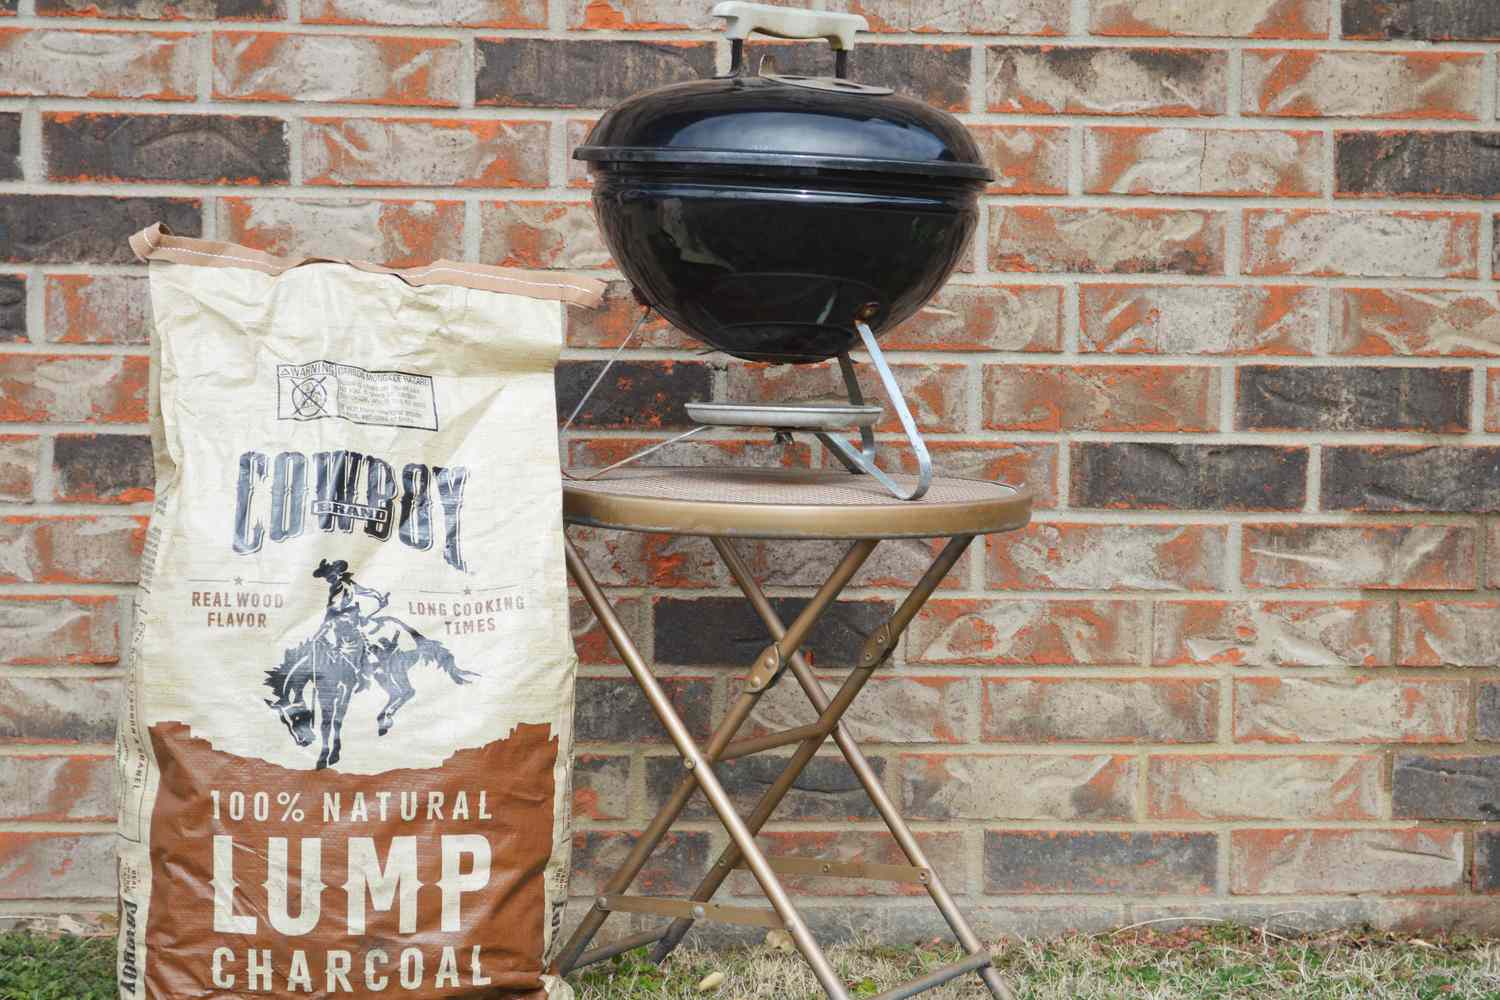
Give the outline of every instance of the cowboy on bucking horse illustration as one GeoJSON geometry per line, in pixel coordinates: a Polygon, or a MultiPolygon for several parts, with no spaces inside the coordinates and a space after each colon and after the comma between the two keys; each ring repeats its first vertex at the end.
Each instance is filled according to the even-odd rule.
{"type": "Polygon", "coordinates": [[[377,735],[384,736],[391,730],[396,712],[417,694],[408,677],[410,667],[427,662],[440,668],[455,684],[465,684],[479,676],[458,667],[449,649],[396,618],[382,614],[391,596],[356,583],[346,561],[321,559],[312,576],[327,581],[329,589],[324,619],[314,637],[286,651],[281,665],[267,672],[266,683],[278,697],[264,700],[280,717],[299,747],[313,743],[315,717],[322,742],[317,767],[321,769],[339,761],[342,727],[351,697],[376,681],[389,696],[377,719],[377,735]],[[306,700],[307,686],[313,686],[313,702],[306,700]]]}

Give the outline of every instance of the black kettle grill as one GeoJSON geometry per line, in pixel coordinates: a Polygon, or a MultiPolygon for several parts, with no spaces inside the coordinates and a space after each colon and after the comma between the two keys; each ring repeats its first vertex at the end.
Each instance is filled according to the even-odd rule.
{"type": "Polygon", "coordinates": [[[838,358],[850,399],[846,406],[791,406],[693,403],[687,412],[701,426],[748,426],[813,431],[852,472],[872,474],[899,497],[918,499],[931,479],[930,459],[875,338],[915,313],[946,281],[976,228],[978,195],[992,178],[966,128],[951,115],[883,88],[847,78],[855,33],[869,26],[858,16],[725,1],[712,11],[727,20],[733,58],[729,75],[664,87],[630,98],[606,113],[573,156],[588,163],[594,180],[593,204],[604,239],[640,301],[686,332],[733,357],[769,363],[813,363],[838,358]],[[864,405],[847,351],[858,345],[868,351],[919,461],[918,487],[904,491],[876,466],[873,429],[881,407],[864,405]],[[754,31],[783,38],[826,38],[836,52],[834,77],[777,75],[766,56],[756,74],[746,64],[744,41],[754,31]],[[835,432],[856,426],[861,434],[858,450],[835,432]]]}

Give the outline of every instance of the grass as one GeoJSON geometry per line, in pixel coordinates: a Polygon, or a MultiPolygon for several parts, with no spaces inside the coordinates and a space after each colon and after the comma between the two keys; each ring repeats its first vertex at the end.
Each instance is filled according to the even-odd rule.
{"type": "MultiPolygon", "coordinates": [[[[997,961],[1020,1000],[1363,1000],[1500,1000],[1500,941],[1455,938],[1434,940],[1371,933],[1345,932],[1309,937],[1286,937],[1230,924],[1161,934],[1144,930],[1076,937],[1050,942],[1007,942],[996,948],[997,961]]],[[[573,977],[579,1000],[704,1000],[813,1000],[822,996],[798,955],[767,947],[721,952],[682,950],[661,970],[644,960],[644,951],[621,956],[573,977]],[[724,982],[706,994],[697,985],[712,972],[723,973],[724,982]]],[[[111,940],[19,932],[0,935],[0,1000],[110,1000],[115,997],[111,940]]],[[[935,946],[891,947],[859,943],[832,948],[830,955],[856,997],[868,997],[957,958],[954,952],[935,946]]],[[[988,997],[972,974],[922,996],[936,1000],[988,997]]]]}

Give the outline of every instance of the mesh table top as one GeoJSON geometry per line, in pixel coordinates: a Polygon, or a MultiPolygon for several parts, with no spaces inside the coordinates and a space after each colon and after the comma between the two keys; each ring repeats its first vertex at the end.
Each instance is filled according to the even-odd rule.
{"type": "MultiPolygon", "coordinates": [[[[851,538],[935,537],[991,533],[1019,528],[1029,521],[1032,496],[1023,488],[976,480],[936,477],[922,500],[904,501],[891,496],[873,479],[839,470],[796,470],[695,467],[620,469],[595,480],[564,480],[564,518],[568,523],[627,530],[699,535],[796,538],[851,538]]],[[[914,476],[894,475],[899,484],[910,487],[914,476]]]]}

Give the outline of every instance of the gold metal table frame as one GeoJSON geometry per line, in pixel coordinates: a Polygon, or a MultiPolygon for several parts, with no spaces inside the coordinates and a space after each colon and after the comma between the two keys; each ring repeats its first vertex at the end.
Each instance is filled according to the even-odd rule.
{"type": "Polygon", "coordinates": [[[812,875],[911,882],[923,886],[957,938],[967,957],[879,995],[875,1000],[907,998],[967,973],[977,972],[996,998],[1010,1000],[1010,992],[841,718],[874,672],[888,660],[907,626],[977,535],[1018,529],[1029,521],[1032,497],[1024,489],[973,480],[937,478],[923,501],[901,502],[868,477],[837,471],[660,468],[616,471],[605,478],[564,482],[564,522],[620,530],[708,536],[737,585],[767,628],[769,643],[751,666],[743,688],[705,745],[698,746],[571,541],[565,537],[568,571],[676,747],[686,771],[559,953],[552,970],[560,975],[638,947],[654,944],[653,961],[664,961],[697,919],[785,929],[831,1000],[849,1000],[844,985],[777,876],[812,875]],[[905,866],[768,857],[753,839],[828,738],[833,740],[908,861],[905,866]],[[830,698],[798,649],[882,539],[941,537],[949,540],[893,614],[868,637],[855,666],[830,698]],[[731,840],[691,896],[685,899],[628,895],[629,887],[697,789],[701,790],[731,840]],[[783,623],[733,543],[735,538],[840,539],[851,543],[831,574],[789,626],[783,623]],[[797,749],[748,815],[740,816],[712,769],[714,763],[793,744],[797,749]],[[815,723],[751,738],[735,739],[761,697],[789,672],[819,714],[815,723]],[[672,917],[670,924],[587,951],[589,943],[613,911],[672,917]],[[713,895],[736,867],[749,869],[770,902],[770,909],[712,903],[713,895]]]}

